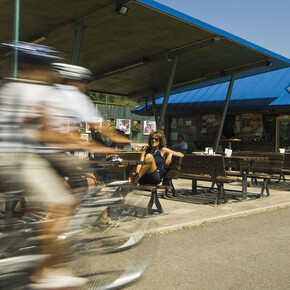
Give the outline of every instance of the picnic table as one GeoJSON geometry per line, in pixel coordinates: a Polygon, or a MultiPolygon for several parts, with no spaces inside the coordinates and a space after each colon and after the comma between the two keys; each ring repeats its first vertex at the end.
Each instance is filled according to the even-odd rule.
{"type": "Polygon", "coordinates": [[[260,194],[262,197],[265,189],[269,197],[269,182],[271,175],[266,172],[253,172],[253,168],[255,163],[263,162],[263,165],[269,158],[265,156],[253,156],[233,155],[231,156],[225,156],[225,161],[226,167],[235,168],[237,171],[227,170],[227,174],[231,176],[242,176],[242,200],[244,200],[248,197],[247,186],[247,181],[248,177],[259,179],[263,180],[261,191],[260,194]]]}
{"type": "Polygon", "coordinates": [[[197,154],[185,154],[181,167],[179,178],[192,180],[192,194],[197,194],[197,181],[207,181],[212,183],[212,185],[216,184],[218,189],[214,204],[218,204],[223,197],[225,203],[227,201],[227,196],[224,188],[224,184],[231,183],[237,181],[237,178],[234,178],[227,176],[225,169],[224,159],[222,155],[218,154],[213,155],[197,154]]]}

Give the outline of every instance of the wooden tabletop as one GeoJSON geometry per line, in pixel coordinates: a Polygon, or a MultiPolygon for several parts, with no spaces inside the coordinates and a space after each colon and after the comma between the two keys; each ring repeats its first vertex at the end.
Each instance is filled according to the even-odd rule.
{"type": "Polygon", "coordinates": [[[116,166],[123,165],[121,166],[135,165],[133,166],[142,165],[149,165],[152,163],[147,161],[133,160],[127,160],[117,161],[99,160],[92,160],[92,162],[98,166],[116,166]]]}
{"type": "Polygon", "coordinates": [[[230,141],[238,142],[242,140],[237,138],[236,138],[234,139],[221,139],[221,141],[226,142],[232,142],[230,141]]]}

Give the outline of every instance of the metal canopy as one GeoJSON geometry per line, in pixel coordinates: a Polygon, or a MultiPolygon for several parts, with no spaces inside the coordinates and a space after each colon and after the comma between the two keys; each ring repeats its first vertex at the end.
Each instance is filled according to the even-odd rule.
{"type": "MultiPolygon", "coordinates": [[[[164,92],[168,81],[173,57],[178,53],[178,61],[172,88],[175,93],[184,90],[185,85],[188,90],[222,82],[230,80],[230,76],[234,74],[236,79],[289,66],[290,60],[255,45],[172,9],[151,0],[128,1],[106,0],[61,0],[41,1],[28,0],[21,2],[20,13],[20,41],[34,41],[53,46],[65,53],[67,62],[71,62],[76,37],[75,33],[80,24],[84,27],[83,38],[79,55],[78,64],[87,67],[95,73],[95,79],[90,86],[95,91],[139,97],[158,96],[164,92]],[[123,2],[129,10],[125,16],[116,12],[116,8],[120,8],[123,2]]],[[[0,0],[0,21],[2,29],[0,33],[0,41],[5,42],[11,40],[13,27],[13,1],[0,0]]],[[[7,52],[4,48],[0,48],[0,77],[10,76],[10,61],[7,57],[7,52]]]]}
{"type": "MultiPolygon", "coordinates": [[[[242,112],[249,112],[265,110],[273,110],[275,106],[282,106],[289,109],[290,103],[290,67],[237,80],[234,85],[232,94],[228,109],[229,113],[242,112]]],[[[229,85],[229,81],[224,83],[218,84],[194,90],[188,91],[170,96],[167,107],[167,114],[205,114],[209,112],[214,113],[221,113],[225,104],[225,100],[229,85]]],[[[134,114],[145,115],[153,115],[153,104],[148,102],[147,106],[141,106],[133,110],[134,114]]],[[[155,100],[155,109],[159,112],[163,101],[162,97],[155,100]]]]}

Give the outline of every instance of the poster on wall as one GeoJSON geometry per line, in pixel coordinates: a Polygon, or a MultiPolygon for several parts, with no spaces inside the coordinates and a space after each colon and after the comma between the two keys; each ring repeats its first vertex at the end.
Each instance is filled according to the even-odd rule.
{"type": "Polygon", "coordinates": [[[130,133],[130,129],[131,121],[128,119],[117,119],[116,129],[117,129],[124,132],[127,135],[131,134],[130,133]]]}
{"type": "Polygon", "coordinates": [[[186,120],[185,123],[186,126],[192,126],[192,120],[186,120]]]}
{"type": "Polygon", "coordinates": [[[144,121],[144,132],[143,130],[144,135],[148,135],[152,132],[156,131],[156,122],[151,120],[152,121],[144,121]]]}
{"type": "Polygon", "coordinates": [[[178,133],[176,132],[171,132],[170,136],[170,140],[175,141],[178,139],[178,133]]]}
{"type": "Polygon", "coordinates": [[[110,127],[115,128],[115,119],[113,118],[107,118],[106,123],[107,126],[110,127]]]}
{"type": "Polygon", "coordinates": [[[140,133],[142,128],[141,121],[142,120],[135,120],[133,121],[132,132],[135,133],[140,133]]]}
{"type": "MultiPolygon", "coordinates": [[[[96,125],[96,127],[100,127],[101,129],[102,123],[102,118],[94,118],[94,122],[96,125]]],[[[90,123],[89,125],[89,123],[85,123],[85,133],[91,133],[90,123]]]]}
{"type": "Polygon", "coordinates": [[[177,119],[176,118],[172,118],[171,123],[171,127],[172,129],[176,129],[177,127],[177,119]]]}

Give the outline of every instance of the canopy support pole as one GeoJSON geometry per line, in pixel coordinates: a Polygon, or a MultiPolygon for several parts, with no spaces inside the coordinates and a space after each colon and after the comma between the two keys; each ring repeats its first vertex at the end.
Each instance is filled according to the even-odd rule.
{"type": "Polygon", "coordinates": [[[105,122],[107,120],[108,116],[108,96],[106,93],[105,98],[105,122]]]}
{"type": "Polygon", "coordinates": [[[178,59],[178,55],[176,54],[173,56],[171,69],[169,78],[166,89],[162,105],[161,110],[160,116],[157,125],[157,129],[160,130],[161,130],[164,120],[168,102],[171,89],[174,77],[176,70],[178,59]]]}
{"type": "Polygon", "coordinates": [[[82,21],[81,21],[74,23],[74,29],[76,34],[76,38],[75,43],[73,54],[71,62],[71,64],[76,65],[78,64],[79,56],[82,43],[84,32],[84,27],[82,21]]]}
{"type": "Polygon", "coordinates": [[[218,147],[221,137],[224,124],[227,112],[230,99],[232,92],[233,87],[235,78],[235,77],[234,73],[231,77],[231,78],[226,98],[225,103],[223,110],[221,121],[218,132],[217,136],[215,141],[214,152],[217,152],[218,147]]]}
{"type": "MultiPolygon", "coordinates": [[[[20,10],[20,0],[14,0],[14,10],[13,29],[13,44],[15,44],[16,45],[19,41],[19,28],[20,10]]],[[[18,50],[15,48],[13,48],[12,51],[12,76],[13,78],[17,78],[18,74],[18,50]]]]}
{"type": "Polygon", "coordinates": [[[152,103],[152,107],[153,113],[155,119],[156,125],[158,122],[158,118],[156,106],[155,100],[155,96],[153,95],[151,99],[152,103]]]}

